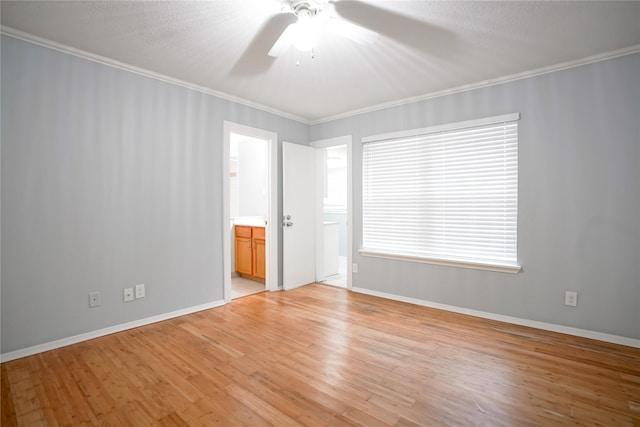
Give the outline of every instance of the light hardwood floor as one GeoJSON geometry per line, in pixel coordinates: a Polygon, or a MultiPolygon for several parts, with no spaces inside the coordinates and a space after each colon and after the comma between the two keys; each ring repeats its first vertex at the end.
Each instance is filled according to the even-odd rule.
{"type": "Polygon", "coordinates": [[[255,294],[235,301],[225,306],[123,332],[2,364],[2,426],[27,425],[197,426],[201,425],[296,426],[439,426],[443,425],[524,426],[571,425],[640,426],[640,350],[445,312],[359,294],[330,286],[310,285],[293,291],[255,294]]]}

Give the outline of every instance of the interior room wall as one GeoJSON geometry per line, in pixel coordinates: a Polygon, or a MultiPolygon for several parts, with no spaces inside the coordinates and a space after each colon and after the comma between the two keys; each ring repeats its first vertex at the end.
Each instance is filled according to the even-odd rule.
{"type": "Polygon", "coordinates": [[[339,244],[339,256],[347,256],[347,150],[346,145],[323,148],[325,151],[325,167],[324,176],[325,184],[323,221],[327,222],[338,222],[339,244]]]}
{"type": "MultiPolygon", "coordinates": [[[[210,95],[2,35],[2,59],[1,257],[1,321],[3,354],[60,339],[190,307],[223,300],[222,231],[229,219],[222,216],[223,120],[277,132],[280,139],[308,145],[308,125],[210,95]],[[123,288],[146,283],[146,298],[123,303],[123,288]],[[88,292],[101,291],[101,307],[88,308],[88,292]]],[[[281,189],[282,171],[277,178],[281,189]]]]}
{"type": "MultiPolygon", "coordinates": [[[[278,158],[283,140],[300,143],[353,134],[354,219],[354,262],[359,264],[359,273],[353,275],[354,287],[461,307],[640,339],[640,83],[640,54],[631,55],[579,67],[310,126],[240,104],[2,35],[1,218],[1,321],[2,353],[222,299],[222,228],[229,224],[222,216],[222,127],[225,120],[279,133],[278,158]],[[356,252],[362,241],[361,137],[520,111],[519,174],[519,258],[524,270],[517,275],[362,257],[356,252]],[[124,304],[121,290],[140,283],[147,284],[147,297],[124,304]],[[578,290],[578,307],[564,307],[564,290],[578,290]],[[102,306],[88,309],[88,292],[101,291],[102,306]]],[[[277,236],[282,260],[282,233],[277,236]]],[[[277,187],[283,182],[280,167],[277,187]]]]}
{"type": "Polygon", "coordinates": [[[267,144],[265,141],[254,138],[243,138],[241,137],[237,139],[238,149],[238,216],[243,217],[267,217],[268,199],[267,201],[268,165],[267,144]]]}
{"type": "Polygon", "coordinates": [[[339,244],[339,256],[347,256],[347,214],[345,213],[325,212],[323,215],[323,220],[326,222],[338,222],[339,244]]]}
{"type": "Polygon", "coordinates": [[[349,134],[353,135],[354,262],[359,264],[359,272],[353,276],[353,287],[491,313],[638,339],[640,330],[640,53],[564,70],[473,90],[466,91],[314,125],[311,129],[311,140],[318,140],[349,134]],[[486,117],[520,111],[519,143],[518,256],[523,269],[518,275],[360,256],[356,250],[362,245],[362,150],[359,141],[366,136],[486,117]],[[578,307],[568,307],[563,304],[566,290],[578,291],[578,307]]]}
{"type": "MultiPolygon", "coordinates": [[[[237,134],[230,134],[231,154],[233,160],[235,173],[234,180],[230,179],[231,188],[230,192],[231,214],[232,218],[250,217],[254,218],[259,217],[267,218],[268,214],[268,162],[268,141],[237,134]]],[[[235,273],[235,236],[233,220],[231,223],[230,243],[231,253],[231,268],[235,273]]]]}

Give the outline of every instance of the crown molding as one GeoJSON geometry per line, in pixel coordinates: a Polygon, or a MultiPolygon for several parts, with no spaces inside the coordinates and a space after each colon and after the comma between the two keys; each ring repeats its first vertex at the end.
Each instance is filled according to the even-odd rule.
{"type": "Polygon", "coordinates": [[[309,123],[311,126],[368,113],[399,106],[468,91],[497,85],[555,72],[590,64],[607,60],[640,52],[640,44],[636,44],[628,47],[607,52],[571,61],[561,63],[528,71],[482,81],[453,88],[380,104],[331,116],[317,120],[313,120],[309,123]]]}
{"type": "Polygon", "coordinates": [[[209,88],[191,83],[85,51],[28,33],[5,26],[0,26],[0,33],[18,39],[75,56],[88,60],[179,86],[240,104],[311,126],[390,108],[396,107],[454,94],[483,88],[564,70],[607,60],[640,52],[640,44],[554,65],[465,85],[412,97],[379,104],[315,120],[312,120],[276,109],[209,88]]]}
{"type": "Polygon", "coordinates": [[[310,121],[302,117],[282,111],[238,97],[206,87],[198,85],[139,67],[79,49],[9,27],[4,25],[0,27],[0,34],[21,40],[47,48],[58,51],[125,71],[133,73],[206,94],[230,101],[299,122],[306,125],[310,125],[310,121]]]}

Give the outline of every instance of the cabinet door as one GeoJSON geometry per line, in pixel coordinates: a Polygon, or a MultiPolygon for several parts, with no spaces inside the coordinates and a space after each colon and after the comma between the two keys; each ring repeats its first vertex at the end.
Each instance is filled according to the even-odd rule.
{"type": "Polygon", "coordinates": [[[252,273],[252,258],[251,238],[237,237],[235,239],[235,269],[237,273],[251,275],[252,273]]]}
{"type": "Polygon", "coordinates": [[[253,275],[260,278],[265,279],[266,277],[266,265],[265,244],[265,240],[253,240],[254,245],[253,258],[253,275]]]}

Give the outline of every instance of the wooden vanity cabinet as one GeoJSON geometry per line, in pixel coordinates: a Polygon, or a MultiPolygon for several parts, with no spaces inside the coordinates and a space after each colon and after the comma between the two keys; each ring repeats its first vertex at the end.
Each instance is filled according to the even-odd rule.
{"type": "Polygon", "coordinates": [[[251,227],[239,226],[235,226],[235,270],[238,274],[251,276],[253,271],[252,264],[252,257],[251,227]]]}
{"type": "Polygon", "coordinates": [[[265,232],[265,227],[241,226],[235,226],[235,270],[240,276],[259,281],[264,281],[266,277],[265,232]]]}

